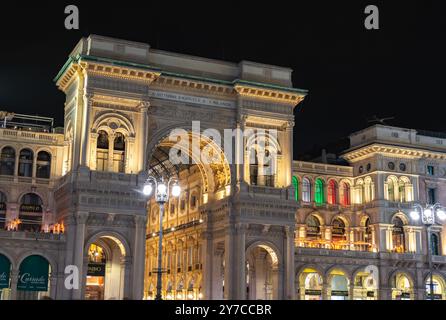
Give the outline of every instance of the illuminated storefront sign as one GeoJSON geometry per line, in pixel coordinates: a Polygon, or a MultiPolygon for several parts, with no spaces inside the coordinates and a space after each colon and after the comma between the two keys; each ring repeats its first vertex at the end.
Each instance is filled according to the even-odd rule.
{"type": "Polygon", "coordinates": [[[100,277],[104,277],[105,275],[105,263],[90,263],[88,264],[88,268],[87,275],[89,276],[100,277]]]}
{"type": "Polygon", "coordinates": [[[21,263],[19,273],[17,288],[18,290],[27,291],[48,291],[48,284],[49,264],[47,260],[40,256],[34,255],[28,257],[21,263]]]}
{"type": "Polygon", "coordinates": [[[321,290],[318,290],[306,289],[305,292],[306,295],[311,295],[320,296],[321,294],[321,290]]]}
{"type": "Polygon", "coordinates": [[[331,293],[332,296],[348,296],[348,291],[333,290],[331,293]]]}

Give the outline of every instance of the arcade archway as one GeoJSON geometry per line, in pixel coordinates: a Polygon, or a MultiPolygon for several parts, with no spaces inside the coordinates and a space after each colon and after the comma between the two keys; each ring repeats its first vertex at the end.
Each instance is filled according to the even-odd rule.
{"type": "Polygon", "coordinates": [[[306,268],[299,274],[299,286],[300,300],[322,300],[323,280],[322,276],[316,269],[310,268],[306,268]]]}
{"type": "Polygon", "coordinates": [[[412,278],[405,273],[397,273],[392,276],[391,280],[392,288],[392,300],[414,300],[414,289],[413,282],[412,278]]]}
{"type": "Polygon", "coordinates": [[[277,253],[271,246],[264,244],[258,244],[248,248],[246,255],[247,259],[246,266],[246,275],[247,299],[252,300],[273,300],[280,299],[279,294],[279,261],[277,253]]]}
{"type": "MultiPolygon", "coordinates": [[[[446,284],[444,278],[437,274],[434,274],[432,278],[433,278],[433,299],[436,300],[446,300],[446,284]]],[[[431,285],[430,287],[431,280],[430,276],[428,276],[425,282],[426,290],[426,299],[431,300],[431,285]]]]}
{"type": "Polygon", "coordinates": [[[125,289],[128,273],[126,261],[126,248],[122,241],[113,236],[102,236],[90,242],[87,249],[88,264],[87,269],[87,273],[85,281],[85,293],[84,298],[87,300],[121,300],[125,298],[125,289]]]}
{"type": "Polygon", "coordinates": [[[338,269],[334,269],[329,272],[328,279],[328,296],[330,300],[349,300],[349,280],[346,273],[342,270],[338,269]]]}

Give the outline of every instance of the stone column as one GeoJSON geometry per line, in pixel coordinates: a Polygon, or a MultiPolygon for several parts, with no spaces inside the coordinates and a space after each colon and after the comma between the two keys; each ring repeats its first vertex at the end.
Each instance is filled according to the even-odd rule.
{"type": "MultiPolygon", "coordinates": [[[[33,183],[35,183],[35,181],[37,173],[36,170],[37,172],[37,153],[34,153],[33,156],[32,171],[32,175],[33,183]]],[[[53,163],[54,159],[52,162],[53,163]]],[[[53,172],[55,171],[50,171],[53,172]]]]}
{"type": "Polygon", "coordinates": [[[140,118],[139,125],[139,134],[137,131],[138,143],[138,147],[139,157],[136,166],[137,170],[142,171],[140,170],[145,170],[147,159],[147,153],[148,129],[148,122],[147,118],[148,110],[150,106],[150,102],[146,100],[141,102],[139,109],[139,114],[140,118]]]}
{"type": "Polygon", "coordinates": [[[283,150],[285,150],[283,161],[284,161],[284,169],[283,173],[284,179],[283,184],[284,182],[284,186],[290,186],[293,173],[292,169],[293,155],[293,133],[294,121],[287,121],[286,125],[285,126],[285,143],[282,149],[283,150]]]}
{"type": "Polygon", "coordinates": [[[246,285],[245,270],[245,233],[244,226],[240,224],[230,226],[226,232],[225,241],[225,286],[224,299],[245,299],[245,289],[246,285]]]}
{"type": "Polygon", "coordinates": [[[124,165],[124,172],[128,174],[136,173],[137,171],[137,164],[135,164],[135,159],[134,161],[135,153],[135,147],[134,149],[135,142],[135,138],[131,137],[126,137],[124,165]]]}
{"type": "Polygon", "coordinates": [[[212,290],[213,278],[216,276],[213,271],[217,270],[213,264],[213,255],[214,253],[212,239],[212,233],[206,231],[202,232],[202,238],[203,240],[201,250],[202,248],[202,254],[201,254],[203,266],[202,273],[203,273],[202,288],[203,299],[213,299],[212,290]]]}
{"type": "Polygon", "coordinates": [[[327,281],[327,279],[322,280],[324,281],[322,285],[322,300],[329,300],[328,292],[329,288],[327,281]]]}
{"type": "Polygon", "coordinates": [[[14,174],[13,173],[14,178],[14,182],[18,182],[18,176],[19,160],[19,156],[20,150],[17,150],[15,155],[15,159],[14,174]]]}
{"type": "Polygon", "coordinates": [[[75,227],[76,232],[75,237],[73,257],[74,263],[79,269],[80,282],[79,289],[75,290],[72,290],[72,299],[77,300],[83,299],[82,294],[84,290],[85,283],[83,265],[84,267],[84,254],[85,234],[86,224],[88,217],[88,212],[77,212],[75,215],[76,225],[76,229],[75,227]]]}
{"type": "Polygon", "coordinates": [[[109,137],[109,141],[108,156],[108,170],[109,172],[113,172],[114,160],[114,143],[115,135],[113,134],[111,134],[107,137],[109,137]]]}
{"type": "Polygon", "coordinates": [[[90,122],[90,114],[92,111],[93,105],[93,101],[92,99],[93,95],[87,92],[88,81],[88,77],[85,71],[84,82],[84,92],[82,97],[83,101],[82,116],[81,142],[81,157],[80,164],[87,167],[89,164],[90,136],[91,129],[90,122]]]}
{"type": "Polygon", "coordinates": [[[285,278],[284,276],[285,291],[285,295],[284,299],[293,300],[295,299],[295,285],[294,256],[295,252],[294,239],[294,226],[286,226],[285,231],[286,239],[285,237],[284,264],[284,270],[285,278]]]}
{"type": "Polygon", "coordinates": [[[263,186],[265,185],[265,181],[264,162],[265,152],[263,151],[258,151],[257,154],[257,166],[258,170],[257,179],[257,185],[259,186],[263,186]]]}
{"type": "MultiPolygon", "coordinates": [[[[17,287],[19,270],[17,269],[13,269],[10,274],[11,282],[11,295],[10,299],[12,300],[16,300],[17,298],[17,287]]],[[[18,265],[17,267],[19,267],[18,265]]]]}
{"type": "Polygon", "coordinates": [[[91,133],[90,136],[90,153],[89,166],[91,170],[96,170],[97,168],[97,141],[99,134],[97,133],[91,133]]]}
{"type": "Polygon", "coordinates": [[[142,280],[144,279],[145,263],[145,246],[146,242],[145,240],[146,216],[135,216],[134,219],[135,224],[134,247],[134,252],[132,253],[133,259],[132,282],[132,291],[129,297],[135,300],[140,300],[143,298],[144,290],[144,284],[142,280]]]}

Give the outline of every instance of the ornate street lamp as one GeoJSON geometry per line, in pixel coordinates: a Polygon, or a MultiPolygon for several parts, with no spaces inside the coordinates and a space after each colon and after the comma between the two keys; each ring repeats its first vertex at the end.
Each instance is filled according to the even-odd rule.
{"type": "Polygon", "coordinates": [[[147,196],[151,195],[153,190],[153,186],[155,186],[155,200],[158,204],[160,209],[159,220],[159,231],[158,254],[157,282],[156,291],[157,289],[155,300],[162,300],[161,292],[162,288],[162,251],[163,225],[164,206],[167,201],[168,203],[170,192],[173,197],[177,197],[181,194],[181,189],[178,183],[178,180],[172,177],[170,177],[166,185],[163,178],[158,182],[155,177],[149,176],[147,179],[143,188],[143,194],[147,196]],[[171,183],[174,183],[171,189],[171,183]]]}
{"type": "Polygon", "coordinates": [[[430,275],[430,299],[434,300],[433,276],[432,257],[432,247],[430,236],[430,230],[432,225],[435,224],[436,217],[443,222],[446,218],[446,213],[443,207],[438,203],[432,205],[428,205],[424,208],[419,204],[414,204],[414,210],[410,214],[411,218],[417,222],[420,218],[420,212],[421,214],[421,219],[422,223],[426,226],[426,236],[428,255],[428,259],[430,275]]]}

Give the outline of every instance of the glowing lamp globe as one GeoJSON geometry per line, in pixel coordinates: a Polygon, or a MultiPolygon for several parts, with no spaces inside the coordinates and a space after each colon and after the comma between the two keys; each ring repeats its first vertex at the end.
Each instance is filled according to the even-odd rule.
{"type": "Polygon", "coordinates": [[[153,189],[151,184],[146,184],[145,186],[144,184],[143,190],[143,194],[147,196],[148,196],[152,193],[152,189],[153,189]]]}
{"type": "Polygon", "coordinates": [[[416,221],[419,220],[420,216],[418,212],[417,211],[413,211],[411,212],[410,213],[410,217],[414,220],[416,221]]]}
{"type": "Polygon", "coordinates": [[[180,195],[181,191],[181,187],[179,185],[175,184],[172,188],[172,196],[177,197],[180,195]]]}
{"type": "Polygon", "coordinates": [[[164,183],[160,183],[158,186],[157,191],[158,193],[163,195],[166,194],[167,188],[165,184],[164,183]]]}
{"type": "Polygon", "coordinates": [[[446,220],[446,212],[443,210],[438,210],[437,213],[438,218],[443,221],[444,220],[446,220]]]}

